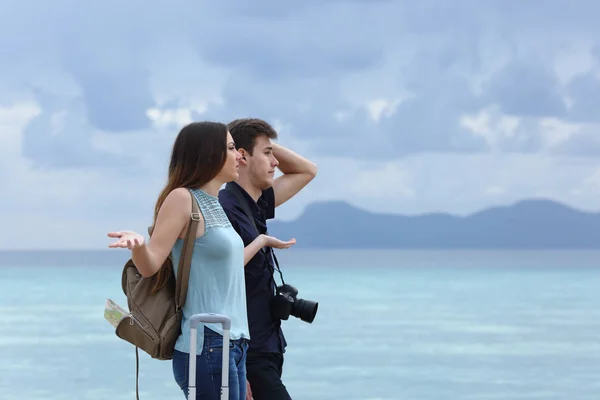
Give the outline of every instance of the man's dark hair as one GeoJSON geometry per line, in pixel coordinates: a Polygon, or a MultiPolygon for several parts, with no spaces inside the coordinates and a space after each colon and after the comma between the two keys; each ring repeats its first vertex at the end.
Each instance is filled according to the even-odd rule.
{"type": "Polygon", "coordinates": [[[245,118],[241,119],[237,119],[229,123],[227,127],[236,145],[236,149],[245,149],[251,156],[255,145],[256,138],[260,136],[266,136],[270,139],[277,139],[278,135],[274,128],[264,120],[256,118],[245,118]]]}

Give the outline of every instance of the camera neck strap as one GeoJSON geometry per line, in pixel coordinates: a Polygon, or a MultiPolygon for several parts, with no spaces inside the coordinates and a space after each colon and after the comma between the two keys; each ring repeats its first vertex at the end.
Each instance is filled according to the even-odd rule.
{"type": "MultiPolygon", "coordinates": [[[[275,267],[275,268],[278,272],[283,285],[285,285],[285,283],[282,272],[281,272],[277,258],[272,248],[269,248],[271,254],[276,266],[275,267]]],[[[274,275],[273,267],[271,267],[272,272],[274,275]]]]}
{"type": "MultiPolygon", "coordinates": [[[[260,235],[260,231],[258,229],[253,215],[249,207],[248,203],[236,184],[228,183],[225,188],[235,196],[247,217],[256,231],[257,237],[260,235]]],[[[268,251],[261,247],[259,251],[263,252],[264,256],[267,257],[271,255],[276,267],[273,267],[269,262],[268,264],[272,274],[274,275],[274,268],[278,271],[283,285],[285,283],[282,272],[281,272],[277,258],[272,248],[268,247],[268,251]]],[[[269,234],[266,230],[264,234],[269,234]]]]}

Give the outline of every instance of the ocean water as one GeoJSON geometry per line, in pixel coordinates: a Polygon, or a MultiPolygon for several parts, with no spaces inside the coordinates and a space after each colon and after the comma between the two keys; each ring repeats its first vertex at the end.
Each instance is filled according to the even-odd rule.
{"type": "MultiPolygon", "coordinates": [[[[313,325],[293,318],[283,324],[289,345],[284,368],[284,381],[295,400],[339,399],[350,400],[416,399],[581,400],[600,399],[600,251],[302,251],[292,249],[278,253],[286,281],[299,289],[301,298],[319,301],[319,312],[313,325]]],[[[0,253],[0,399],[93,400],[135,399],[135,349],[115,336],[112,326],[102,318],[107,296],[123,305],[127,304],[120,288],[120,273],[128,253],[118,251],[107,253],[0,253]]],[[[180,399],[184,398],[173,378],[170,361],[156,361],[142,354],[140,362],[140,399],[180,399]]]]}

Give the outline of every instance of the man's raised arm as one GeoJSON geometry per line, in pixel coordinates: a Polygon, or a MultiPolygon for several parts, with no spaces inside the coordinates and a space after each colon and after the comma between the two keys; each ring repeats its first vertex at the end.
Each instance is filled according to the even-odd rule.
{"type": "Polygon", "coordinates": [[[279,163],[278,168],[284,174],[273,181],[273,187],[276,207],[284,203],[290,199],[306,186],[309,182],[313,180],[317,174],[318,169],[317,165],[289,149],[277,144],[273,144],[273,154],[279,163]]]}

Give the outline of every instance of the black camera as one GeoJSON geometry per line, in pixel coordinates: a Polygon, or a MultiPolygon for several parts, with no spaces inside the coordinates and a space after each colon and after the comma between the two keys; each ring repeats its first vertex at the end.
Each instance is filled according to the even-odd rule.
{"type": "Polygon", "coordinates": [[[316,315],[319,303],[308,300],[297,298],[298,290],[294,287],[288,284],[285,284],[277,287],[276,294],[272,301],[272,312],[275,317],[286,321],[290,315],[300,319],[305,322],[312,323],[316,315]]]}

